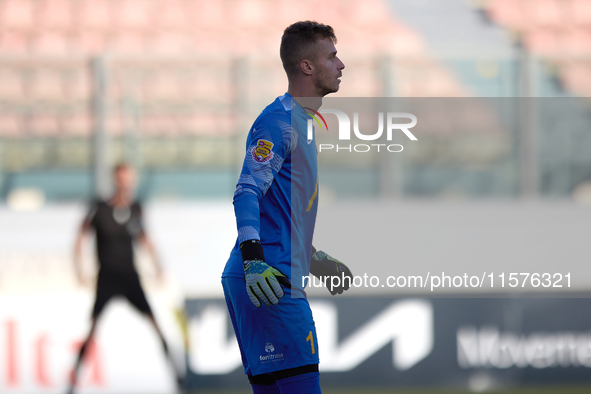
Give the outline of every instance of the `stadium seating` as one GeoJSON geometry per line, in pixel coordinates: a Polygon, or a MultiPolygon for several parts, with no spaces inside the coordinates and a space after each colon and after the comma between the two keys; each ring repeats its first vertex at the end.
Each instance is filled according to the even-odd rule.
{"type": "Polygon", "coordinates": [[[2,135],[5,137],[23,137],[24,133],[22,125],[22,119],[21,117],[8,114],[0,114],[0,130],[2,130],[2,135]]]}
{"type": "Polygon", "coordinates": [[[68,0],[44,0],[39,6],[38,15],[39,13],[39,23],[36,28],[44,31],[51,30],[55,30],[63,32],[70,32],[73,28],[73,17],[71,7],[76,3],[72,3],[68,0]]]}
{"type": "Polygon", "coordinates": [[[77,30],[81,32],[85,31],[91,31],[104,33],[108,32],[111,26],[111,5],[116,3],[102,0],[80,0],[78,7],[78,14],[76,18],[77,22],[77,30]]]}
{"type": "Polygon", "coordinates": [[[295,20],[313,18],[333,25],[339,37],[339,50],[347,64],[356,67],[356,73],[345,71],[347,83],[342,86],[342,96],[372,96],[385,94],[384,82],[375,70],[380,59],[390,59],[390,69],[397,96],[456,96],[468,94],[453,75],[427,54],[420,35],[393,17],[385,0],[315,1],[261,0],[116,0],[0,0],[0,81],[0,110],[4,115],[0,136],[13,138],[23,131],[29,136],[78,136],[91,134],[88,109],[92,102],[93,85],[89,57],[107,54],[107,96],[109,133],[120,134],[122,123],[137,124],[144,135],[207,135],[232,133],[230,112],[236,104],[237,95],[245,93],[256,105],[249,106],[253,112],[285,88],[285,78],[277,57],[279,38],[283,29],[295,20]],[[16,63],[23,58],[28,59],[26,71],[16,63]]]}
{"type": "Polygon", "coordinates": [[[486,10],[493,21],[506,28],[525,44],[526,48],[536,55],[558,66],[558,74],[564,86],[573,93],[582,96],[591,96],[591,86],[588,81],[588,76],[591,72],[590,64],[591,54],[591,1],[585,0],[491,0],[486,3],[486,10]]]}
{"type": "Polygon", "coordinates": [[[36,25],[34,18],[35,12],[34,14],[35,3],[25,0],[5,0],[0,6],[1,7],[0,16],[0,26],[2,26],[2,30],[7,30],[11,29],[23,31],[33,29],[36,25]]]}

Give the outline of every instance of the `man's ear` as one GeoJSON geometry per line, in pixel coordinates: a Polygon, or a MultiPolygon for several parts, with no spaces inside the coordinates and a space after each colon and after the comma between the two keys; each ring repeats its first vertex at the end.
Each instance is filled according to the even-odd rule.
{"type": "Polygon", "coordinates": [[[313,65],[311,61],[309,60],[302,60],[300,64],[300,67],[303,73],[307,75],[311,75],[313,70],[313,65]]]}

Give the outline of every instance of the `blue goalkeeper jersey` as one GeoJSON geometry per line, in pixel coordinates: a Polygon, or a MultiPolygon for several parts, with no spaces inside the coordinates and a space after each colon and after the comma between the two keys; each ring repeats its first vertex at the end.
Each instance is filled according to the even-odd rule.
{"type": "Polygon", "coordinates": [[[318,195],[317,150],[314,137],[308,141],[307,122],[310,117],[306,112],[288,93],[279,97],[262,111],[249,131],[246,143],[246,154],[234,196],[234,205],[238,230],[238,238],[223,272],[223,277],[244,277],[242,259],[239,246],[241,242],[252,239],[259,239],[263,247],[266,263],[278,269],[290,278],[294,290],[303,289],[302,276],[309,275],[312,241],[317,211],[318,195]]]}

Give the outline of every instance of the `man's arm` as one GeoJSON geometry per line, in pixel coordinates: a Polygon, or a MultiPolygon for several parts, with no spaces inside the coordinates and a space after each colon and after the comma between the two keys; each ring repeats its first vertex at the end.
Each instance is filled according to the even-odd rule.
{"type": "Polygon", "coordinates": [[[87,282],[84,277],[82,271],[82,263],[83,249],[87,242],[90,235],[91,225],[89,221],[85,220],[80,227],[77,233],[75,242],[74,247],[73,259],[75,275],[79,285],[84,286],[87,282]]]}
{"type": "Polygon", "coordinates": [[[257,119],[247,139],[247,148],[242,170],[233,199],[238,231],[238,239],[242,255],[247,292],[254,305],[258,307],[263,303],[268,306],[277,304],[284,293],[279,283],[289,286],[289,282],[286,276],[275,268],[268,265],[265,261],[263,248],[260,242],[261,238],[260,211],[259,203],[271,185],[276,175],[280,171],[286,156],[291,153],[292,141],[290,119],[281,119],[270,115],[268,119],[257,119]]]}
{"type": "Polygon", "coordinates": [[[163,278],[163,274],[162,265],[160,259],[153,242],[151,237],[147,233],[146,229],[144,225],[144,218],[142,205],[138,201],[137,206],[137,210],[139,229],[139,233],[137,236],[137,240],[141,246],[146,249],[149,255],[156,272],[156,276],[161,282],[163,278]]]}
{"type": "Polygon", "coordinates": [[[163,272],[161,263],[153,243],[151,237],[149,237],[145,231],[141,231],[143,232],[139,235],[139,241],[142,246],[147,250],[149,254],[155,269],[157,278],[162,281],[163,277],[163,272]]]}
{"type": "Polygon", "coordinates": [[[77,233],[74,246],[73,261],[75,274],[79,284],[83,286],[87,284],[87,281],[84,277],[82,270],[82,262],[83,250],[88,241],[93,224],[93,222],[99,206],[99,201],[94,201],[91,205],[77,233]]]}
{"type": "Polygon", "coordinates": [[[251,130],[247,139],[247,148],[240,176],[236,188],[233,200],[237,222],[239,244],[252,239],[260,240],[260,211],[259,202],[271,186],[285,159],[295,147],[292,137],[291,119],[287,115],[283,118],[269,114],[263,118],[256,121],[251,130]]]}

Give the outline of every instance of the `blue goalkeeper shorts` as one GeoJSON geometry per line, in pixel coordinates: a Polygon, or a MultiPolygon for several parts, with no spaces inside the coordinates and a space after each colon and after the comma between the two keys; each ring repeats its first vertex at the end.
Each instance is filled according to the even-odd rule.
{"type": "Polygon", "coordinates": [[[240,350],[245,373],[249,375],[258,375],[306,365],[319,363],[316,332],[311,309],[306,298],[291,297],[291,289],[284,288],[285,296],[279,300],[278,304],[269,307],[263,304],[258,308],[254,306],[247,295],[244,278],[224,277],[222,283],[227,305],[240,350]]]}

